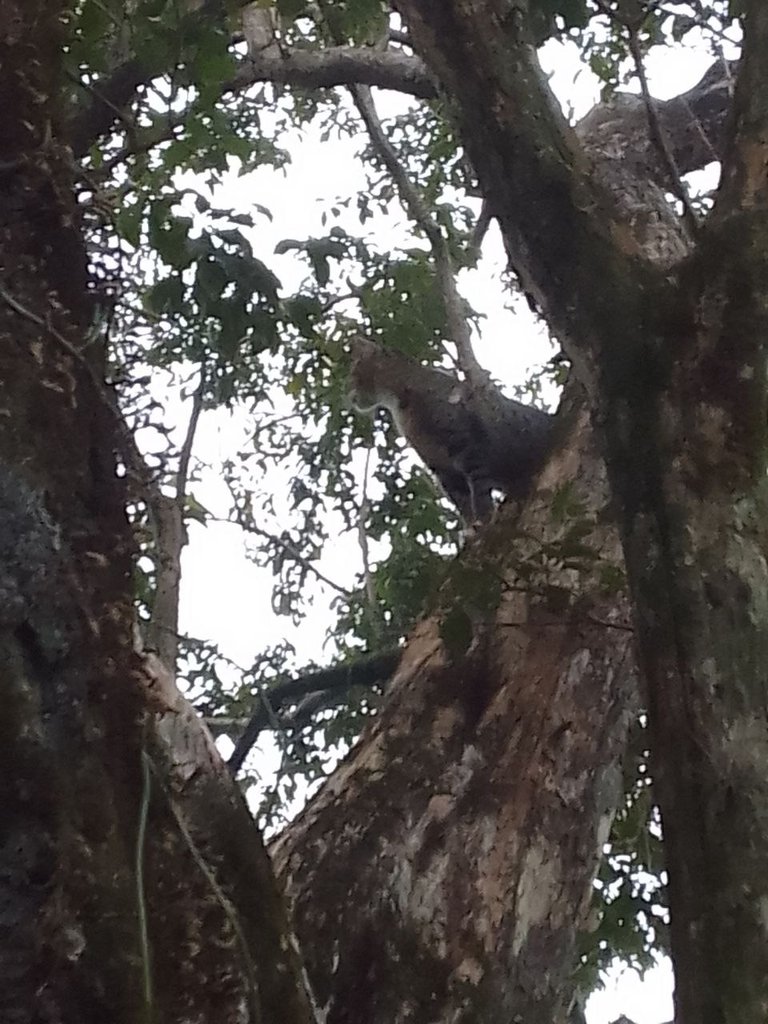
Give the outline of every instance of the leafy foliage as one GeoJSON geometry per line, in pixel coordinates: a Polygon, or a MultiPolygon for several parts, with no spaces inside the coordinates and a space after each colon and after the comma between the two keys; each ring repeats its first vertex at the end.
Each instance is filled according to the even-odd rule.
{"type": "Polygon", "coordinates": [[[596,880],[593,902],[594,931],[583,936],[578,976],[580,987],[587,993],[599,985],[601,972],[610,967],[618,953],[626,963],[641,972],[654,965],[662,953],[668,951],[668,917],[661,829],[658,810],[652,802],[644,719],[634,729],[632,748],[626,762],[625,800],[614,821],[610,843],[596,880]]]}

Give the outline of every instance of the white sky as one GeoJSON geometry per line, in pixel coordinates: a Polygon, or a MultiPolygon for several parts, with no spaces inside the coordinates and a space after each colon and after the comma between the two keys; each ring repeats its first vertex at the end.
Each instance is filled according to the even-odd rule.
{"type": "MultiPolygon", "coordinates": [[[[189,547],[184,551],[181,628],[193,636],[216,641],[225,655],[246,666],[257,652],[284,635],[296,645],[298,665],[312,659],[327,661],[322,645],[332,618],[328,609],[329,588],[316,587],[314,612],[298,630],[273,614],[270,603],[271,576],[245,559],[243,537],[235,526],[213,523],[205,527],[191,523],[189,547]]],[[[364,139],[322,142],[317,131],[310,129],[283,142],[290,149],[294,160],[284,173],[263,169],[238,179],[234,174],[221,190],[219,201],[252,212],[254,201],[270,209],[275,220],[260,219],[251,235],[258,256],[274,268],[289,293],[307,273],[292,255],[274,256],[274,246],[282,239],[326,235],[321,216],[332,200],[364,186],[365,176],[355,156],[364,139]]],[[[506,263],[497,232],[490,232],[480,270],[462,275],[459,286],[476,310],[486,315],[476,349],[480,359],[505,386],[524,382],[530,367],[548,358],[549,350],[524,303],[516,303],[513,315],[499,279],[506,263]]],[[[670,965],[662,964],[642,984],[633,972],[612,972],[605,990],[594,995],[589,1004],[588,1024],[607,1024],[623,1012],[639,1024],[659,1024],[672,1018],[670,965]]],[[[572,104],[576,117],[582,116],[598,97],[595,83],[574,62],[574,51],[551,45],[545,48],[544,62],[556,93],[572,104]]],[[[662,99],[693,86],[712,59],[704,53],[691,50],[653,57],[647,64],[653,91],[662,99]]],[[[246,425],[243,414],[219,412],[204,415],[196,444],[196,454],[214,465],[232,454],[246,425]]],[[[361,564],[355,538],[340,538],[321,566],[331,577],[347,585],[361,564]]],[[[219,515],[226,515],[227,494],[214,472],[193,490],[202,503],[219,515]]],[[[258,766],[268,779],[275,766],[274,745],[266,738],[258,766]]],[[[371,223],[382,247],[398,233],[380,217],[371,223]]],[[[383,113],[402,105],[402,98],[382,97],[379,106],[383,113]]],[[[349,214],[346,225],[352,234],[362,231],[355,217],[349,214]]]]}

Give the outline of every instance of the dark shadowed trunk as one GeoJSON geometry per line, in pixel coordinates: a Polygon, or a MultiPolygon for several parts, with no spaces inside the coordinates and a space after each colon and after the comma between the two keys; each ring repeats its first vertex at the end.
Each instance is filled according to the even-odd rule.
{"type": "Polygon", "coordinates": [[[655,776],[667,842],[678,1024],[762,1021],[768,1008],[768,936],[763,909],[768,895],[766,678],[768,674],[768,571],[765,558],[766,315],[768,292],[766,257],[766,67],[768,11],[761,3],[746,4],[745,47],[735,95],[731,136],[725,147],[723,181],[713,214],[696,237],[652,267],[626,229],[621,200],[593,174],[541,76],[526,33],[524,6],[463,2],[440,4],[405,0],[398,4],[422,54],[458,101],[468,148],[500,224],[511,262],[564,341],[592,397],[621,527],[650,716],[655,776]]]}
{"type": "Polygon", "coordinates": [[[7,1023],[279,1020],[303,1022],[311,1020],[266,855],[241,800],[212,750],[207,750],[208,773],[199,772],[206,751],[199,727],[180,703],[172,707],[150,688],[160,675],[133,651],[133,543],[125,513],[126,481],[116,471],[117,420],[103,376],[104,344],[88,335],[92,317],[85,258],[71,184],[71,154],[59,134],[64,5],[48,0],[1,1],[0,6],[0,189],[0,679],[3,695],[0,789],[0,1018],[7,1023]],[[166,708],[164,731],[155,736],[151,710],[166,708]]]}

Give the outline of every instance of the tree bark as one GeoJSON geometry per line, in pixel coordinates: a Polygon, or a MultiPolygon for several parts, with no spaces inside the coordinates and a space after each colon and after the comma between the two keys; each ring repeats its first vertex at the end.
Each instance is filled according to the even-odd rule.
{"type": "Polygon", "coordinates": [[[459,102],[466,143],[500,223],[510,259],[564,341],[590,393],[619,516],[650,718],[656,788],[663,815],[669,876],[678,1024],[763,1020],[768,1006],[768,937],[762,909],[768,896],[766,676],[768,668],[768,572],[765,559],[766,287],[766,9],[752,3],[744,20],[745,41],[716,211],[699,234],[653,267],[638,252],[617,198],[592,170],[561,117],[537,66],[526,32],[525,6],[463,0],[435,5],[419,0],[398,3],[418,50],[459,102]]]}
{"type": "Polygon", "coordinates": [[[151,688],[159,676],[133,651],[133,544],[126,516],[127,480],[116,472],[117,418],[103,375],[104,353],[100,340],[86,337],[91,318],[85,255],[71,183],[72,155],[62,140],[60,60],[67,22],[64,4],[49,0],[0,0],[0,146],[2,150],[0,238],[0,679],[3,695],[0,789],[0,1018],[9,1024],[97,1021],[126,1022],[312,1020],[282,905],[263,846],[225,768],[184,705],[151,688]],[[156,732],[155,711],[164,711],[156,732]]]}
{"type": "MultiPolygon", "coordinates": [[[[627,721],[636,709],[629,634],[620,632],[624,613],[621,595],[592,590],[588,572],[566,581],[575,605],[542,626],[540,605],[533,595],[530,609],[515,588],[518,559],[526,554],[521,534],[550,544],[556,531],[548,510],[553,491],[576,482],[588,517],[612,522],[600,464],[584,417],[540,482],[541,494],[518,528],[513,522],[479,540],[485,559],[491,551],[513,589],[464,662],[453,663],[440,637],[445,608],[413,637],[381,718],[329,784],[275,846],[276,863],[285,876],[311,978],[330,1021],[424,1019],[561,1020],[570,995],[578,924],[599,855],[601,830],[609,822],[617,795],[609,783],[619,764],[627,721]],[[552,754],[553,737],[564,737],[573,757],[552,754]],[[568,792],[574,800],[554,807],[547,794],[568,792]],[[567,645],[573,630],[585,644],[577,653],[567,645]]],[[[645,110],[622,99],[587,116],[577,130],[636,245],[662,267],[689,248],[679,220],[667,211],[659,163],[644,145],[645,110]]],[[[722,148],[722,126],[729,96],[721,68],[708,76],[684,98],[666,105],[661,116],[685,168],[722,148]],[[700,113],[695,156],[689,121],[678,115],[681,107],[700,113]]],[[[590,539],[610,564],[618,540],[606,526],[590,539]]]]}
{"type": "Polygon", "coordinates": [[[637,711],[634,669],[623,599],[599,583],[619,550],[612,528],[597,525],[605,512],[606,488],[585,415],[573,413],[577,422],[567,449],[557,454],[541,480],[541,496],[518,523],[510,512],[457,562],[457,591],[462,594],[473,576],[484,590],[494,577],[503,581],[496,611],[468,613],[472,623],[466,649],[455,650],[456,605],[450,592],[443,594],[441,610],[415,630],[380,715],[338,771],[274,846],[273,854],[292,901],[295,924],[315,996],[329,1024],[358,1021],[563,1020],[571,999],[576,937],[590,902],[591,884],[620,794],[621,762],[627,727],[637,711]],[[571,480],[600,559],[577,572],[548,570],[540,554],[567,548],[562,525],[554,524],[548,507],[554,489],[571,480]]]}

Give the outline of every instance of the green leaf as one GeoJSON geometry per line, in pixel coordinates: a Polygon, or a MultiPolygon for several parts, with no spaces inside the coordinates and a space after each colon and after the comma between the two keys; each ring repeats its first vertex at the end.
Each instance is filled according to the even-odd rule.
{"type": "Polygon", "coordinates": [[[211,517],[210,511],[197,500],[195,496],[191,494],[187,494],[185,500],[185,517],[190,520],[197,522],[205,526],[211,517]]]}
{"type": "Polygon", "coordinates": [[[135,203],[131,205],[123,205],[117,212],[114,219],[114,226],[119,235],[133,247],[138,249],[141,239],[141,230],[144,217],[144,211],[141,203],[135,203]]]}
{"type": "Polygon", "coordinates": [[[160,280],[146,291],[144,295],[144,305],[149,311],[159,315],[165,313],[178,313],[183,309],[184,285],[179,275],[172,275],[160,280]]]}

